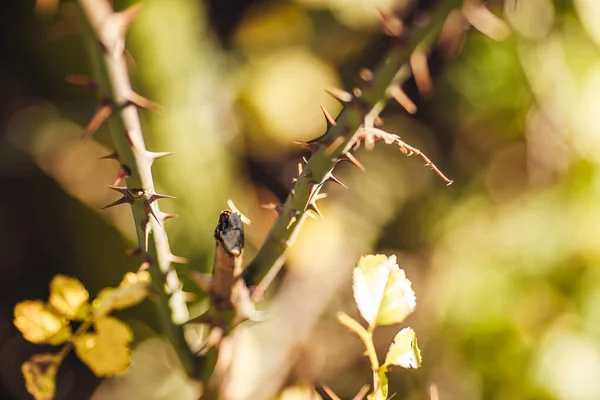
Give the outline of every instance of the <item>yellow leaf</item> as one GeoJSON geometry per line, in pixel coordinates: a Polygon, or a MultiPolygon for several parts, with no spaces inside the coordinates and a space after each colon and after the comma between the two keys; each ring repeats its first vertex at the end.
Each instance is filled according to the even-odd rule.
{"type": "Polygon", "coordinates": [[[56,275],[52,280],[50,286],[50,292],[49,303],[60,313],[69,319],[78,320],[83,320],[89,315],[89,294],[82,283],[77,279],[61,275],[56,275]]]}
{"type": "Polygon", "coordinates": [[[385,366],[392,365],[397,365],[406,368],[419,368],[422,361],[419,346],[418,348],[416,335],[413,329],[409,328],[404,328],[396,335],[390,347],[386,356],[385,366]]]}
{"type": "Polygon", "coordinates": [[[14,324],[20,331],[26,340],[35,343],[46,343],[56,345],[63,343],[71,336],[71,330],[66,319],[56,314],[43,301],[24,301],[17,304],[14,309],[14,324]]]}
{"type": "Polygon", "coordinates": [[[118,288],[106,288],[100,291],[93,303],[94,311],[94,315],[98,317],[106,315],[115,309],[122,309],[134,306],[146,298],[148,291],[148,285],[150,281],[150,274],[146,271],[142,271],[137,273],[126,273],[118,288]]]}
{"type": "Polygon", "coordinates": [[[416,298],[410,282],[406,277],[404,271],[398,267],[395,256],[386,257],[385,255],[369,255],[361,257],[353,272],[353,291],[356,304],[361,314],[371,327],[402,322],[416,307],[416,298]]]}
{"type": "Polygon", "coordinates": [[[37,400],[49,400],[54,398],[56,383],[56,376],[61,359],[55,354],[45,353],[33,355],[29,360],[22,364],[21,368],[25,381],[27,391],[37,400]]]}
{"type": "Polygon", "coordinates": [[[89,366],[96,376],[107,376],[119,374],[125,372],[130,363],[131,355],[131,351],[128,345],[133,339],[133,334],[127,324],[113,317],[101,317],[94,324],[96,333],[87,333],[75,338],[74,343],[76,352],[79,358],[89,366]]]}

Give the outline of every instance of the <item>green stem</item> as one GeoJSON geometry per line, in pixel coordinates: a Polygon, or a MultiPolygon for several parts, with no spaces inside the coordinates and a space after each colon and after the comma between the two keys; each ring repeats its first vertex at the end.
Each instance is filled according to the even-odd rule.
{"type": "Polygon", "coordinates": [[[401,48],[394,47],[374,72],[372,81],[363,89],[360,97],[348,103],[337,118],[335,125],[329,127],[320,145],[305,167],[286,200],[277,219],[266,240],[255,257],[247,267],[244,274],[244,278],[249,286],[258,285],[256,292],[260,295],[271,282],[285,262],[285,254],[306,217],[306,212],[311,201],[315,197],[322,186],[330,177],[332,171],[343,155],[347,153],[367,115],[374,120],[389,98],[388,88],[409,74],[399,74],[400,69],[409,62],[411,54],[417,49],[431,46],[439,34],[449,13],[461,5],[462,0],[442,0],[430,15],[429,25],[415,27],[401,48]]]}
{"type": "Polygon", "coordinates": [[[376,351],[374,346],[372,332],[373,331],[365,329],[362,325],[352,318],[346,314],[340,311],[337,316],[340,323],[358,335],[363,342],[365,346],[367,355],[369,359],[374,376],[378,374],[379,364],[376,351]]]}
{"type": "Polygon", "coordinates": [[[157,155],[146,149],[133,91],[130,83],[124,49],[125,33],[128,23],[135,13],[115,13],[108,0],[78,0],[80,11],[86,26],[85,32],[91,51],[92,63],[97,81],[101,103],[113,106],[113,114],[109,120],[111,133],[116,149],[118,160],[128,173],[126,178],[127,188],[122,194],[130,201],[135,223],[139,248],[144,260],[150,264],[149,269],[157,296],[158,317],[164,333],[172,343],[184,368],[189,375],[194,375],[194,356],[185,342],[182,323],[190,318],[181,290],[181,284],[175,271],[171,264],[174,258],[170,250],[167,234],[162,224],[157,218],[162,219],[154,187],[151,166],[157,155]]]}

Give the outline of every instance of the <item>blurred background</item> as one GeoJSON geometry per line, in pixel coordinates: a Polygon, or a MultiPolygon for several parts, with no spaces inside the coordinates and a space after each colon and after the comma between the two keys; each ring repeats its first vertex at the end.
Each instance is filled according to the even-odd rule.
{"type": "MultiPolygon", "coordinates": [[[[230,394],[234,398],[264,398],[283,380],[297,379],[328,385],[342,398],[350,398],[372,377],[360,342],[335,321],[337,310],[358,317],[351,295],[351,268],[362,253],[396,254],[417,294],[417,309],[406,321],[417,333],[424,360],[421,370],[392,370],[389,389],[400,399],[425,399],[430,384],[437,385],[441,399],[544,399],[592,400],[600,398],[600,4],[594,0],[490,0],[486,6],[505,21],[510,30],[493,38],[472,29],[465,35],[465,22],[455,17],[445,38],[429,59],[434,91],[423,96],[410,79],[404,87],[419,109],[413,116],[394,103],[383,112],[384,128],[425,152],[455,183],[448,187],[416,157],[406,157],[396,148],[383,145],[356,153],[367,172],[342,164],[335,173],[349,188],[324,186],[329,197],[319,203],[325,219],[307,221],[290,252],[283,279],[265,306],[272,316],[266,323],[241,330],[230,394]]],[[[177,152],[153,167],[158,190],[178,198],[161,202],[162,209],[182,217],[166,222],[173,253],[191,259],[187,269],[210,271],[214,249],[212,231],[228,198],[253,221],[246,229],[246,260],[250,260],[268,233],[276,215],[259,204],[284,201],[303,155],[292,140],[311,140],[326,129],[319,104],[335,116],[342,107],[323,91],[330,86],[353,88],[360,68],[375,66],[393,43],[382,32],[378,11],[393,11],[406,19],[435,4],[436,0],[209,0],[144,0],[141,16],[133,25],[127,40],[133,86],[139,93],[165,106],[161,113],[140,112],[149,150],[177,152]]],[[[98,158],[112,152],[109,132],[103,126],[91,140],[81,141],[82,130],[98,105],[95,92],[65,82],[66,75],[90,73],[87,53],[69,1],[27,0],[3,6],[0,20],[0,399],[28,399],[19,367],[31,354],[54,350],[26,342],[12,324],[14,303],[27,299],[47,299],[49,279],[58,273],[79,277],[93,296],[103,287],[117,285],[124,273],[138,268],[140,262],[125,251],[136,246],[131,214],[127,207],[97,211],[117,197],[105,187],[117,178],[118,163],[98,158]]],[[[132,324],[136,345],[130,375],[100,381],[72,354],[66,359],[59,374],[57,399],[192,399],[198,389],[179,372],[168,345],[156,337],[157,326],[151,301],[116,315],[132,324]]],[[[381,358],[400,326],[375,331],[381,358]]],[[[132,2],[115,0],[115,8],[122,9],[132,2]]]]}

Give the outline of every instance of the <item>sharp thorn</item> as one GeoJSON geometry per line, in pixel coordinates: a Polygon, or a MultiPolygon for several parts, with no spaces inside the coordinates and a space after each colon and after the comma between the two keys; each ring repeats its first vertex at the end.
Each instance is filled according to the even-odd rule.
{"type": "Polygon", "coordinates": [[[125,204],[132,204],[133,202],[133,198],[128,194],[126,195],[125,195],[121,198],[101,208],[100,210],[104,210],[118,205],[125,204]]]}
{"type": "Polygon", "coordinates": [[[145,251],[148,251],[148,247],[149,237],[151,226],[148,219],[142,222],[142,228],[144,232],[144,246],[145,251]]]}
{"type": "Polygon", "coordinates": [[[127,187],[119,187],[115,185],[107,185],[108,188],[115,191],[120,193],[125,196],[129,195],[129,192],[127,187]]]}
{"type": "Polygon", "coordinates": [[[169,259],[172,263],[181,264],[186,264],[190,261],[186,258],[182,257],[171,254],[169,257],[169,259]]]}
{"type": "Polygon", "coordinates": [[[138,273],[144,271],[148,270],[150,266],[150,263],[148,261],[144,261],[140,266],[137,271],[138,273]]]}
{"type": "Polygon", "coordinates": [[[286,227],[286,229],[288,229],[295,223],[297,219],[296,215],[292,215],[288,224],[286,227]]]}
{"type": "Polygon", "coordinates": [[[141,4],[137,3],[120,12],[112,14],[111,18],[116,26],[121,36],[124,37],[126,33],[132,22],[136,19],[139,14],[141,10],[141,4]]]}
{"type": "Polygon", "coordinates": [[[119,158],[117,152],[114,152],[110,154],[102,157],[99,158],[101,159],[110,159],[119,160],[119,158]]]}
{"type": "Polygon", "coordinates": [[[177,214],[161,212],[160,214],[162,222],[168,219],[177,218],[180,216],[177,214]]]}
{"type": "Polygon", "coordinates": [[[352,101],[354,96],[350,93],[338,88],[333,87],[331,88],[325,89],[326,92],[338,100],[343,103],[348,103],[352,101]]]}
{"type": "Polygon", "coordinates": [[[130,173],[126,167],[121,166],[119,173],[113,185],[114,186],[118,185],[124,178],[130,176],[130,173]]]}
{"type": "Polygon", "coordinates": [[[335,119],[329,114],[325,108],[321,105],[321,109],[326,119],[327,123],[327,128],[329,131],[329,128],[336,125],[335,119]]]}
{"type": "Polygon", "coordinates": [[[152,163],[153,161],[168,156],[176,153],[172,152],[150,152],[149,150],[148,155],[150,159],[152,163]]]}
{"type": "Polygon", "coordinates": [[[156,214],[152,205],[152,202],[148,201],[144,202],[144,210],[147,215],[152,215],[157,222],[158,224],[162,226],[162,222],[161,221],[156,214]]]}
{"type": "Polygon", "coordinates": [[[126,250],[125,254],[128,256],[142,255],[142,249],[139,247],[138,247],[134,249],[130,249],[126,250]]]}
{"type": "Polygon", "coordinates": [[[333,182],[347,189],[348,187],[342,182],[332,174],[329,174],[329,177],[325,180],[332,182],[333,182]]]}
{"type": "Polygon", "coordinates": [[[314,201],[312,202],[307,204],[306,210],[315,214],[321,218],[323,218],[323,216],[317,206],[315,202],[314,201]]]}
{"type": "Polygon", "coordinates": [[[175,199],[176,197],[168,195],[156,193],[155,193],[150,196],[149,201],[151,203],[157,200],[162,199],[175,199]]]}
{"type": "Polygon", "coordinates": [[[129,97],[129,102],[130,102],[138,107],[153,111],[157,111],[162,110],[162,108],[159,104],[155,103],[144,97],[135,92],[132,92],[129,97]]]}
{"type": "Polygon", "coordinates": [[[271,203],[267,203],[269,204],[265,204],[261,205],[262,208],[276,211],[280,216],[283,209],[283,205],[279,204],[271,203]]]}
{"type": "Polygon", "coordinates": [[[366,170],[362,164],[349,152],[347,152],[339,159],[342,161],[348,161],[350,162],[363,171],[367,171],[366,170]]]}
{"type": "Polygon", "coordinates": [[[392,97],[410,114],[415,114],[417,111],[417,106],[406,94],[398,85],[394,85],[389,88],[389,92],[392,97]]]}
{"type": "Polygon", "coordinates": [[[65,81],[71,84],[79,86],[83,86],[92,89],[97,89],[98,87],[98,83],[92,78],[88,76],[83,75],[79,75],[71,74],[65,77],[65,81]]]}
{"type": "Polygon", "coordinates": [[[88,138],[94,134],[102,124],[102,123],[108,119],[115,109],[115,105],[108,101],[104,101],[98,108],[90,121],[86,127],[84,133],[84,139],[88,138]]]}

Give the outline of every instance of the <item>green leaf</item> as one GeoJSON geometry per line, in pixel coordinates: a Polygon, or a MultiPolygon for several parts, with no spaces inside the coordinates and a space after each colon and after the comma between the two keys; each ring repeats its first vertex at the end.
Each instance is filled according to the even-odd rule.
{"type": "Polygon", "coordinates": [[[402,322],[416,307],[416,298],[410,282],[406,277],[404,271],[398,267],[395,256],[375,255],[362,256],[353,272],[353,291],[355,300],[360,313],[368,323],[370,328],[380,325],[385,325],[402,322]]]}
{"type": "Polygon", "coordinates": [[[420,351],[418,347],[416,335],[413,329],[409,328],[405,328],[400,331],[396,335],[393,342],[390,347],[386,356],[384,366],[393,365],[397,365],[406,368],[419,368],[422,361],[420,351]]]}

